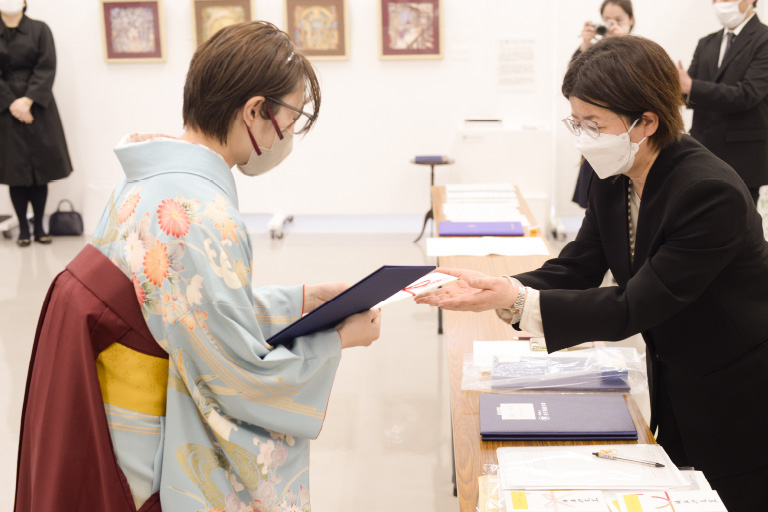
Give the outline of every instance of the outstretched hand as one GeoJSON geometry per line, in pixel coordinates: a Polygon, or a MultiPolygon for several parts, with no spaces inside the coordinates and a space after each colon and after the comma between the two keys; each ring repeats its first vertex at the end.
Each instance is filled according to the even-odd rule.
{"type": "Polygon", "coordinates": [[[424,304],[436,306],[446,310],[479,312],[503,308],[510,308],[517,298],[518,288],[513,285],[505,277],[490,277],[480,272],[468,270],[439,268],[435,271],[457,277],[458,280],[442,288],[418,295],[414,300],[419,304],[424,304]]]}

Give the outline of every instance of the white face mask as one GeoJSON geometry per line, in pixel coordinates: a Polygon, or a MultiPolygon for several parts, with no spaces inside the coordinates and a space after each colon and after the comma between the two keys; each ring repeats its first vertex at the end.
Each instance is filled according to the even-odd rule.
{"type": "Polygon", "coordinates": [[[23,10],[24,4],[24,0],[0,0],[0,11],[6,14],[13,15],[17,14],[23,10]]]}
{"type": "Polygon", "coordinates": [[[716,15],[721,24],[727,29],[732,30],[741,24],[744,20],[749,9],[747,9],[743,14],[739,9],[740,1],[732,1],[728,2],[719,2],[712,4],[716,15]]]}
{"type": "Polygon", "coordinates": [[[603,179],[629,171],[634,163],[635,156],[639,150],[639,146],[645,141],[646,137],[637,143],[630,142],[629,134],[639,120],[636,120],[626,133],[619,135],[601,133],[597,139],[590,137],[583,129],[576,140],[576,147],[593,168],[600,179],[603,179]]]}
{"type": "MultiPolygon", "coordinates": [[[[237,165],[238,169],[244,174],[250,176],[259,176],[271,170],[282,162],[292,152],[293,138],[293,130],[282,131],[283,137],[281,140],[276,131],[273,146],[269,149],[264,148],[260,149],[261,155],[257,153],[257,146],[252,136],[251,137],[254,148],[247,163],[237,165]]],[[[246,126],[250,134],[250,129],[246,126]]]]}

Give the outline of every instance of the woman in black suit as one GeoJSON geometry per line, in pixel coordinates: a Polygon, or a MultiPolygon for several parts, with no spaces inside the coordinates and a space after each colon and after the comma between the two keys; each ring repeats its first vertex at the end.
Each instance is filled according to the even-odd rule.
{"type": "Polygon", "coordinates": [[[491,278],[476,272],[441,269],[460,278],[457,285],[419,296],[417,302],[463,311],[497,310],[502,318],[531,333],[544,336],[550,353],[590,340],[616,341],[641,332],[647,346],[652,415],[651,430],[658,428],[657,439],[678,466],[692,466],[703,471],[731,512],[762,510],[764,489],[768,483],[768,362],[768,247],[750,193],[734,170],[684,133],[680,109],[683,101],[675,65],[661,47],[647,39],[631,36],[604,40],[583,53],[567,70],[562,89],[573,110],[565,125],[576,135],[577,146],[601,179],[593,179],[585,219],[576,239],[538,270],[508,278],[491,278]],[[613,273],[617,286],[599,287],[607,269],[613,273]]]}

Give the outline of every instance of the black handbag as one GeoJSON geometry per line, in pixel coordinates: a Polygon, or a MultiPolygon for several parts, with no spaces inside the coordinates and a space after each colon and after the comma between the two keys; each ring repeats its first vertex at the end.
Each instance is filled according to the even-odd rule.
{"type": "Polygon", "coordinates": [[[50,216],[49,223],[49,234],[53,236],[79,236],[83,234],[83,222],[80,213],[75,211],[71,201],[64,199],[59,202],[57,207],[57,211],[50,216]],[[70,209],[69,211],[62,211],[62,205],[68,202],[70,209]]]}

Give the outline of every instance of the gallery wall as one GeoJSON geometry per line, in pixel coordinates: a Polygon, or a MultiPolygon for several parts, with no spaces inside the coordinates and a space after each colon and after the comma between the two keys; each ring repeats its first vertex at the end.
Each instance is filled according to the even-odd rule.
{"type": "MultiPolygon", "coordinates": [[[[436,182],[472,181],[474,175],[528,182],[532,195],[541,199],[539,211],[553,210],[556,215],[579,215],[581,210],[569,201],[575,181],[577,155],[559,120],[568,115],[568,103],[559,95],[559,81],[578,42],[577,37],[584,19],[595,17],[601,0],[443,0],[444,59],[382,61],[378,59],[378,0],[348,0],[350,48],[348,60],[315,62],[323,85],[323,102],[319,125],[306,138],[297,140],[294,154],[276,171],[256,179],[238,178],[241,209],[246,213],[272,213],[356,215],[417,214],[428,209],[429,170],[409,163],[416,154],[462,154],[462,161],[438,170],[436,182]],[[499,118],[510,138],[508,149],[479,144],[473,150],[464,119],[499,118]],[[524,84],[503,83],[510,45],[529,43],[519,60],[527,76],[524,84]],[[489,157],[496,165],[494,173],[485,172],[489,157]]],[[[29,0],[28,16],[46,21],[53,31],[58,51],[58,72],[54,88],[75,169],[71,178],[50,185],[49,211],[54,209],[59,198],[70,198],[84,214],[87,232],[92,230],[111,189],[122,173],[111,148],[129,132],[146,131],[181,134],[182,89],[187,66],[195,47],[190,0],[163,0],[167,50],[165,63],[107,63],[103,60],[99,1],[62,2],[58,0],[29,0]]],[[[718,28],[708,0],[637,0],[636,4],[637,33],[659,41],[675,59],[689,61],[698,38],[718,28]]],[[[252,3],[256,17],[284,26],[283,0],[257,0],[252,3]]],[[[6,186],[0,189],[0,212],[11,212],[6,186]]]]}

